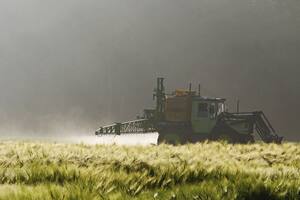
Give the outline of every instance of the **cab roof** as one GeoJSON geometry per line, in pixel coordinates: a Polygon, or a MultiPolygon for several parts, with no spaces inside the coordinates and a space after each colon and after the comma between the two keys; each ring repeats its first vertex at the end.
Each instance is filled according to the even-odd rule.
{"type": "Polygon", "coordinates": [[[224,98],[210,97],[202,96],[195,96],[194,95],[193,100],[197,100],[212,101],[220,102],[224,102],[227,100],[224,98]]]}

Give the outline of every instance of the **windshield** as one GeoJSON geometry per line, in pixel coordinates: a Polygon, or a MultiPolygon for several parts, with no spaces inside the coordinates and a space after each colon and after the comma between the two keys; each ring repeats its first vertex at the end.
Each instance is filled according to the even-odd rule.
{"type": "Polygon", "coordinates": [[[219,115],[224,112],[225,112],[225,106],[223,101],[222,103],[218,103],[218,108],[217,115],[219,115]]]}

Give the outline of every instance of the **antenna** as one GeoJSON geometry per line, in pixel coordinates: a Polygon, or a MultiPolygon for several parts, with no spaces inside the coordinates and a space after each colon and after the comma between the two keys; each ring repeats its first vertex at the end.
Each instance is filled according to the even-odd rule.
{"type": "Polygon", "coordinates": [[[237,113],[241,112],[240,111],[240,100],[238,98],[237,103],[237,113]]]}
{"type": "Polygon", "coordinates": [[[198,96],[201,96],[201,84],[199,84],[198,87],[198,96]]]}

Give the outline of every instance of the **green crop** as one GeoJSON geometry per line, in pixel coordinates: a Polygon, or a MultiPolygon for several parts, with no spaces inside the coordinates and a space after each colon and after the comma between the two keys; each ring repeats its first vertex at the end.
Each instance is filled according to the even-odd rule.
{"type": "Polygon", "coordinates": [[[300,199],[300,144],[294,143],[285,143],[281,145],[260,143],[244,145],[234,145],[223,142],[207,142],[175,146],[168,145],[150,146],[87,145],[81,144],[64,144],[29,142],[12,142],[0,142],[0,199],[109,199],[216,199],[300,199]]]}

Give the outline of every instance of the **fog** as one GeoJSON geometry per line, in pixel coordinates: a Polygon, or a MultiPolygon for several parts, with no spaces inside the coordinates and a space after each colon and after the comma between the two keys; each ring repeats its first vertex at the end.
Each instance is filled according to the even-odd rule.
{"type": "Polygon", "coordinates": [[[186,87],[190,81],[195,85],[201,82],[203,95],[223,97],[227,98],[230,110],[234,112],[236,99],[240,99],[242,111],[263,110],[266,114],[279,134],[290,140],[300,140],[299,116],[300,108],[300,81],[299,76],[300,68],[300,0],[294,0],[186,0],[45,0],[1,0],[0,5],[0,132],[1,136],[57,136],[92,135],[95,129],[102,124],[133,119],[144,109],[153,107],[152,95],[156,77],[161,76],[165,77],[167,90],[186,87]]]}

